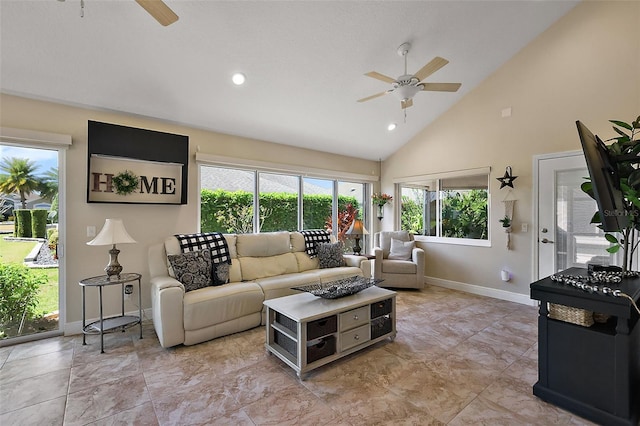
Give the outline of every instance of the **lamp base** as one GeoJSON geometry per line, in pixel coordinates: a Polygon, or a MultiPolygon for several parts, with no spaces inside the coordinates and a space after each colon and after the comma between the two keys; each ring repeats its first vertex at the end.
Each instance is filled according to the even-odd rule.
{"type": "Polygon", "coordinates": [[[104,269],[110,281],[114,279],[120,279],[120,275],[123,269],[123,267],[119,264],[118,259],[118,254],[121,252],[116,247],[115,243],[110,251],[109,249],[110,260],[108,265],[104,269]]]}
{"type": "Polygon", "coordinates": [[[360,255],[361,251],[361,248],[359,244],[360,240],[360,238],[356,237],[355,240],[355,244],[353,248],[353,254],[356,255],[360,255]]]}

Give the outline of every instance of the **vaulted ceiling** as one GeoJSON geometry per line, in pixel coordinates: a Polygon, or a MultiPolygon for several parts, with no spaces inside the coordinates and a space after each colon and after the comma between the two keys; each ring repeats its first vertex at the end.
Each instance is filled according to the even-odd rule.
{"type": "Polygon", "coordinates": [[[218,132],[375,160],[386,158],[469,92],[577,3],[573,1],[214,1],[165,0],[180,18],[171,26],[163,27],[133,0],[84,0],[84,17],[80,17],[81,0],[47,1],[1,0],[0,5],[0,90],[5,93],[151,117],[218,132]],[[408,70],[411,75],[437,55],[451,61],[432,75],[426,81],[463,83],[458,93],[422,92],[415,94],[413,106],[403,111],[396,97],[388,95],[359,104],[356,100],[389,89],[389,84],[363,75],[374,70],[394,78],[404,73],[403,59],[395,51],[404,41],[413,44],[408,56],[408,70]],[[230,76],[235,72],[244,72],[248,81],[242,86],[233,86],[230,76]],[[389,123],[398,123],[394,132],[386,130],[389,123]]]}

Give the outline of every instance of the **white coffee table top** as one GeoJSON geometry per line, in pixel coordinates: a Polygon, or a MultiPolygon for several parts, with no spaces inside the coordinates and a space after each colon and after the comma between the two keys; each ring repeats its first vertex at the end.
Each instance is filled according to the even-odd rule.
{"type": "Polygon", "coordinates": [[[298,322],[305,322],[312,321],[317,318],[321,318],[331,314],[348,310],[352,306],[356,307],[386,299],[396,295],[394,291],[372,286],[353,295],[335,299],[324,299],[305,292],[298,294],[273,299],[265,300],[264,305],[298,322]]]}

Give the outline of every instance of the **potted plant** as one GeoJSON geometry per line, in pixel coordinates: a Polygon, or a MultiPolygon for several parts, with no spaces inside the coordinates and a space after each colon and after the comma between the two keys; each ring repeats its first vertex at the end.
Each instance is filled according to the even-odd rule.
{"type": "Polygon", "coordinates": [[[373,204],[377,205],[378,209],[377,218],[381,220],[384,216],[384,207],[387,203],[392,201],[393,197],[391,195],[384,193],[374,193],[371,198],[373,204]]]}
{"type": "MultiPolygon", "coordinates": [[[[625,274],[631,270],[631,261],[640,241],[637,232],[640,228],[640,169],[637,168],[638,164],[630,161],[621,161],[616,164],[620,181],[620,188],[623,195],[625,213],[629,219],[626,228],[618,230],[618,236],[607,232],[604,237],[613,245],[606,250],[610,253],[617,253],[621,248],[623,251],[623,262],[622,269],[625,274]]],[[[640,115],[631,124],[617,120],[609,120],[613,125],[613,130],[617,133],[616,137],[608,139],[607,142],[614,141],[606,147],[611,157],[627,156],[640,158],[640,119],[640,115]]],[[[591,179],[581,185],[581,189],[595,200],[591,179]]],[[[599,212],[596,212],[590,222],[598,225],[602,229],[602,222],[599,212]]]]}
{"type": "Polygon", "coordinates": [[[498,221],[501,222],[505,232],[511,232],[511,227],[512,223],[511,220],[508,215],[505,215],[504,218],[503,218],[498,221]]]}

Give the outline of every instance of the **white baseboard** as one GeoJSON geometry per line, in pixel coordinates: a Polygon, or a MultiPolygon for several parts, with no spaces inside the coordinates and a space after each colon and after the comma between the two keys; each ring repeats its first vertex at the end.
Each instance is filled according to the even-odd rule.
{"type": "Polygon", "coordinates": [[[460,282],[425,276],[425,283],[437,286],[465,292],[513,302],[531,306],[537,306],[537,301],[533,300],[527,295],[513,292],[460,282]]]}
{"type": "MultiPolygon", "coordinates": [[[[82,321],[76,321],[74,322],[69,322],[65,323],[64,328],[64,335],[67,336],[81,334],[82,332],[82,321]]],[[[148,319],[152,318],[151,314],[153,309],[149,308],[147,309],[143,309],[143,322],[148,319]]],[[[129,315],[138,316],[139,312],[137,310],[125,312],[125,315],[129,315]]],[[[99,318],[94,318],[90,319],[86,319],[86,323],[89,324],[95,321],[99,321],[99,318]]]]}

